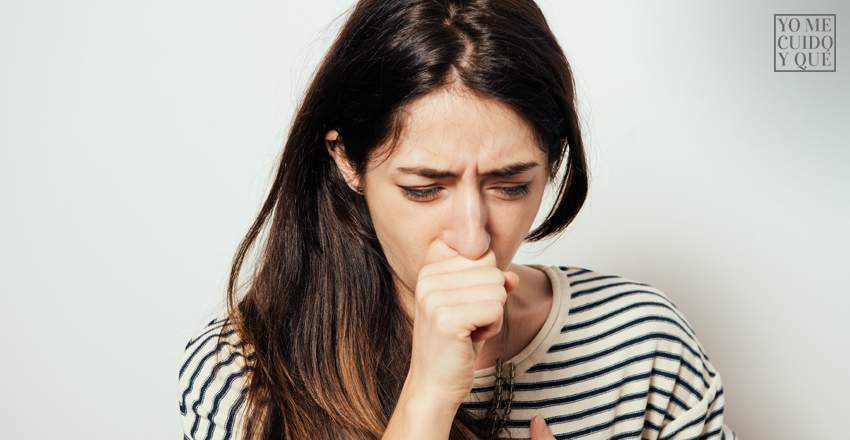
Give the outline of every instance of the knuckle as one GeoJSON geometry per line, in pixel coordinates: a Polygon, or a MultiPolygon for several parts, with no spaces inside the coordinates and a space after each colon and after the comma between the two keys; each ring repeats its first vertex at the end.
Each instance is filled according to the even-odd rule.
{"type": "Polygon", "coordinates": [[[499,294],[498,295],[499,301],[502,306],[506,303],[508,296],[506,290],[503,288],[499,290],[499,294]]]}
{"type": "Polygon", "coordinates": [[[499,285],[503,285],[505,280],[503,272],[499,269],[494,267],[492,268],[488,268],[487,275],[487,279],[488,283],[496,284],[499,285]]]}
{"type": "Polygon", "coordinates": [[[434,311],[433,317],[432,319],[437,330],[445,334],[448,334],[452,332],[452,317],[450,312],[448,308],[444,306],[437,306],[434,311]]]}
{"type": "Polygon", "coordinates": [[[424,295],[419,298],[418,302],[420,309],[424,311],[428,317],[434,314],[439,305],[438,298],[434,293],[424,295]]]}
{"type": "Polygon", "coordinates": [[[426,277],[430,275],[431,271],[431,265],[426,265],[422,267],[421,267],[419,272],[418,275],[418,279],[421,280],[426,277]]]}
{"type": "Polygon", "coordinates": [[[488,313],[492,316],[500,316],[503,312],[503,304],[499,301],[487,301],[487,309],[488,313]]]}
{"type": "Polygon", "coordinates": [[[417,299],[428,296],[426,293],[430,291],[430,287],[431,282],[429,278],[420,278],[417,282],[416,289],[416,293],[417,299]]]}
{"type": "Polygon", "coordinates": [[[499,301],[500,305],[504,305],[507,300],[508,295],[506,289],[502,286],[494,286],[490,291],[489,289],[490,297],[495,301],[499,301]]]}

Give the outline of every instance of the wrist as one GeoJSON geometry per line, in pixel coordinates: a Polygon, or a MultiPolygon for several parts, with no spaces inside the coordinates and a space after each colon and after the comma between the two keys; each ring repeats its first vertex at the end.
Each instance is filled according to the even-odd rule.
{"type": "Polygon", "coordinates": [[[391,440],[415,438],[425,440],[445,440],[449,436],[457,408],[450,403],[438,401],[420,392],[407,381],[404,385],[393,414],[382,439],[391,440]]]}
{"type": "Polygon", "coordinates": [[[453,419],[462,401],[454,395],[439,391],[432,388],[408,373],[408,375],[402,389],[400,399],[404,400],[406,405],[422,413],[437,416],[447,416],[453,419]]]}
{"type": "Polygon", "coordinates": [[[403,409],[408,415],[415,416],[429,420],[438,420],[442,419],[453,420],[456,414],[459,405],[449,401],[440,401],[425,395],[413,395],[406,396],[402,402],[403,409]]]}

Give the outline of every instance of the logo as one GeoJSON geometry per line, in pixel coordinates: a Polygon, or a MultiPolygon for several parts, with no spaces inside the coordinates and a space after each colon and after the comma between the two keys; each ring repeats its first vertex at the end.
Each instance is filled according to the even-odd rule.
{"type": "Polygon", "coordinates": [[[836,72],[836,14],[774,14],[774,72],[836,72]]]}

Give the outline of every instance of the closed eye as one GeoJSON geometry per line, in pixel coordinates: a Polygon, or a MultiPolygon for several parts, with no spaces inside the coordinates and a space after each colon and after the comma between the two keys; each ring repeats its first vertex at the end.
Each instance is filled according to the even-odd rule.
{"type": "MultiPolygon", "coordinates": [[[[400,186],[405,196],[416,201],[428,201],[433,200],[442,187],[436,187],[420,188],[400,186]]],[[[518,199],[526,196],[529,192],[529,183],[520,185],[497,187],[495,189],[502,194],[512,199],[518,199]]]]}

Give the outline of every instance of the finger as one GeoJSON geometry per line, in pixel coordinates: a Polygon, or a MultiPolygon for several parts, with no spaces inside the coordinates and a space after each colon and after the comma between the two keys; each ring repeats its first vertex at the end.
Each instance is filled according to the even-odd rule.
{"type": "Polygon", "coordinates": [[[504,313],[504,304],[500,301],[482,301],[482,302],[459,304],[451,306],[440,306],[435,311],[435,320],[441,332],[452,335],[471,338],[473,343],[486,339],[500,332],[504,313]]]}
{"type": "Polygon", "coordinates": [[[459,255],[456,251],[449,246],[442,240],[438,238],[431,242],[429,245],[422,265],[425,266],[438,262],[446,260],[459,255]]]}
{"type": "Polygon", "coordinates": [[[507,292],[502,286],[490,284],[468,286],[458,289],[442,290],[427,294],[427,299],[423,298],[425,309],[429,307],[434,308],[442,306],[451,306],[470,303],[479,303],[489,301],[500,301],[503,305],[507,300],[507,292]]]}
{"type": "Polygon", "coordinates": [[[470,333],[470,340],[474,343],[485,341],[501,333],[504,317],[504,313],[491,324],[477,328],[470,333]]]}
{"type": "Polygon", "coordinates": [[[505,279],[505,287],[508,292],[512,291],[514,289],[519,285],[520,279],[519,275],[512,271],[503,272],[505,279]]]}
{"type": "Polygon", "coordinates": [[[448,272],[456,271],[465,268],[483,266],[496,266],[497,261],[493,250],[489,249],[483,256],[476,260],[469,259],[459,254],[440,239],[435,239],[429,246],[420,272],[420,276],[428,274],[448,272]]]}
{"type": "Polygon", "coordinates": [[[554,440],[554,437],[544,419],[544,418],[537,414],[532,420],[530,426],[530,436],[531,440],[554,440]]]}
{"type": "Polygon", "coordinates": [[[420,276],[445,273],[450,273],[471,268],[480,267],[497,267],[495,254],[492,250],[488,250],[486,254],[476,260],[469,259],[459,254],[455,256],[431,263],[422,267],[420,271],[420,276]]]}
{"type": "Polygon", "coordinates": [[[417,282],[417,288],[420,292],[441,291],[460,289],[472,286],[483,285],[487,285],[504,286],[506,282],[504,272],[497,268],[488,266],[471,268],[456,272],[431,274],[420,276],[417,282]]]}

